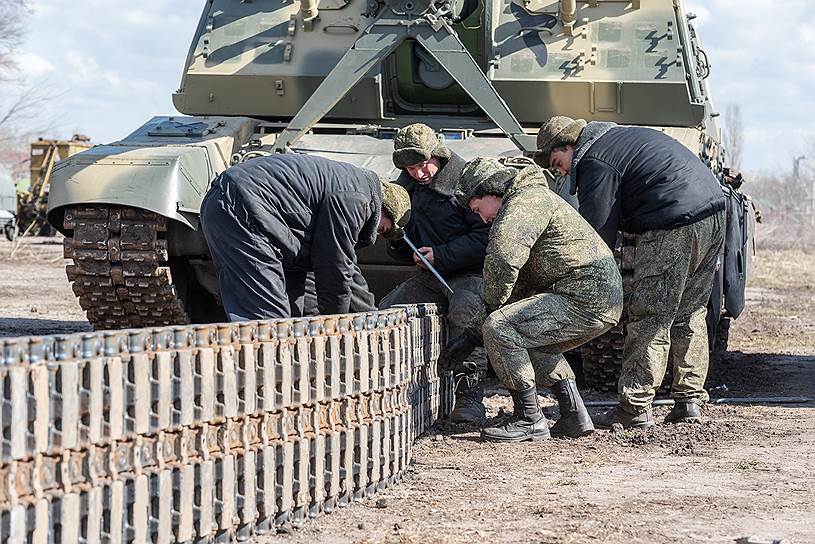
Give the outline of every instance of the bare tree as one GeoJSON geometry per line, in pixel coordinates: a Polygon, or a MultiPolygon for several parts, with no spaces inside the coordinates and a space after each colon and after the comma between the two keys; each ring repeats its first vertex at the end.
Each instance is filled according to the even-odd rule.
{"type": "Polygon", "coordinates": [[[0,82],[7,80],[17,67],[14,55],[15,48],[19,45],[24,33],[24,20],[29,11],[28,0],[0,0],[0,82]]]}
{"type": "Polygon", "coordinates": [[[43,118],[43,111],[49,102],[60,95],[53,93],[44,83],[41,82],[29,85],[21,83],[14,86],[15,90],[0,99],[0,143],[7,141],[16,133],[24,132],[28,133],[46,131],[54,128],[55,120],[47,120],[43,118]]]}
{"type": "Polygon", "coordinates": [[[16,156],[20,150],[26,149],[32,134],[52,126],[52,122],[44,122],[42,118],[43,109],[49,99],[47,87],[41,84],[32,84],[18,73],[18,64],[17,49],[24,39],[26,18],[31,14],[30,0],[0,0],[0,147],[4,152],[0,160],[8,161],[8,154],[16,156]]]}
{"type": "Polygon", "coordinates": [[[728,150],[730,158],[730,166],[737,169],[741,167],[744,143],[744,131],[741,108],[738,103],[731,102],[727,106],[725,116],[725,123],[726,127],[725,134],[725,144],[728,150]]]}

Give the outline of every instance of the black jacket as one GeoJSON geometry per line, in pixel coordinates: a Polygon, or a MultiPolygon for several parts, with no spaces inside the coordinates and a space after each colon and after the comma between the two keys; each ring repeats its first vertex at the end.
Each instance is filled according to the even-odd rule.
{"type": "Polygon", "coordinates": [[[572,168],[581,214],[596,229],[607,244],[613,248],[618,230],[636,234],[652,230],[669,230],[699,221],[725,208],[725,200],[719,182],[697,156],[676,140],[658,130],[636,127],[621,127],[607,123],[589,123],[577,141],[572,168]]]}
{"type": "Polygon", "coordinates": [[[279,253],[285,270],[314,270],[319,312],[327,314],[348,312],[356,261],[355,248],[370,245],[375,241],[381,210],[381,189],[378,177],[375,173],[348,164],[319,157],[296,154],[286,154],[254,159],[226,169],[214,182],[224,194],[224,198],[235,214],[256,235],[266,239],[279,253]]]}
{"type": "MultiPolygon", "coordinates": [[[[423,186],[416,182],[405,172],[396,180],[411,194],[411,219],[405,230],[406,234],[417,247],[433,247],[434,267],[442,274],[452,275],[465,273],[482,274],[490,226],[484,223],[477,214],[456,204],[453,195],[460,180],[461,172],[467,161],[453,153],[451,158],[445,162],[430,184],[423,186]]],[[[388,243],[388,253],[394,258],[403,262],[413,262],[412,251],[404,242],[388,243]]]]}

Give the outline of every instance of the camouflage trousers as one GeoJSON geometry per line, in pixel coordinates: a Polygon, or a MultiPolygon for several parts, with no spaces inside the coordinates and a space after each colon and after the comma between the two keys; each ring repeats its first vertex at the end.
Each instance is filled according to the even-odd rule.
{"type": "MultiPolygon", "coordinates": [[[[385,309],[398,304],[437,303],[447,316],[449,338],[454,338],[462,334],[466,327],[479,328],[484,315],[484,307],[481,295],[483,284],[482,276],[474,274],[464,274],[445,278],[455,294],[451,294],[429,271],[422,270],[396,287],[379,302],[379,309],[385,309]]],[[[482,370],[486,370],[486,357],[483,348],[477,348],[469,358],[482,370]]]]}
{"type": "MultiPolygon", "coordinates": [[[[553,293],[541,293],[504,306],[489,315],[482,328],[485,346],[492,365],[498,377],[509,390],[522,390],[538,384],[549,387],[562,379],[574,379],[575,375],[562,353],[575,348],[600,335],[612,327],[615,323],[587,312],[569,298],[553,293]]],[[[621,308],[617,307],[614,313],[618,316],[621,308]]]]}
{"type": "Polygon", "coordinates": [[[703,403],[709,399],[704,387],[709,361],[706,315],[715,270],[724,239],[725,214],[721,212],[698,222],[672,230],[656,230],[637,235],[633,285],[629,300],[627,329],[622,358],[622,370],[618,385],[621,407],[633,413],[642,412],[649,407],[670,363],[673,368],[672,398],[703,403]]]}

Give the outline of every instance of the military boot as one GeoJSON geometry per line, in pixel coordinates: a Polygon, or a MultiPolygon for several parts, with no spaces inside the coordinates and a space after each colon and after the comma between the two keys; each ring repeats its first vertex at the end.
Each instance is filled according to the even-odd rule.
{"type": "Polygon", "coordinates": [[[557,382],[550,388],[558,401],[560,413],[560,417],[551,429],[551,435],[556,436],[562,436],[576,438],[593,433],[595,429],[578,390],[575,380],[571,379],[565,379],[557,382]]]}
{"type": "Polygon", "coordinates": [[[486,411],[483,402],[484,391],[483,386],[483,372],[477,371],[471,373],[458,376],[456,380],[457,384],[455,404],[454,408],[450,414],[450,421],[454,423],[471,423],[479,421],[485,417],[486,411]]]}
{"type": "Polygon", "coordinates": [[[483,429],[481,433],[482,440],[500,442],[542,441],[550,438],[548,423],[537,403],[537,393],[535,385],[525,390],[510,390],[514,403],[515,409],[512,419],[502,426],[483,429]]]}
{"type": "Polygon", "coordinates": [[[700,406],[695,401],[682,401],[676,400],[674,405],[670,411],[666,416],[664,420],[665,423],[678,423],[682,422],[691,423],[697,423],[702,421],[700,406]]]}
{"type": "Polygon", "coordinates": [[[607,429],[611,429],[614,424],[620,424],[624,429],[635,428],[640,428],[647,429],[653,425],[653,415],[651,407],[644,411],[638,414],[633,414],[625,410],[619,405],[591,417],[594,424],[597,428],[607,429]]]}

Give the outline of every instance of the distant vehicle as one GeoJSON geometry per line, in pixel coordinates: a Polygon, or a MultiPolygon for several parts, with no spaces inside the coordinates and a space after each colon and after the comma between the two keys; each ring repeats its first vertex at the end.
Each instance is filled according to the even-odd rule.
{"type": "MultiPolygon", "coordinates": [[[[751,250],[752,223],[747,199],[723,178],[727,160],[706,81],[711,66],[681,1],[543,0],[324,0],[231,2],[207,0],[188,53],[180,87],[172,97],[177,109],[190,117],[155,117],[123,140],[89,150],[60,163],[53,172],[48,220],[66,235],[65,254],[75,262],[66,270],[83,307],[95,328],[154,326],[222,319],[214,267],[198,224],[199,205],[213,178],[230,165],[269,153],[290,151],[320,155],[370,168],[385,176],[396,175],[391,161],[392,137],[396,129],[418,120],[432,126],[462,157],[526,155],[534,151],[536,129],[553,114],[646,126],[667,132],[699,156],[741,204],[730,223],[741,233],[740,259],[751,250]]],[[[623,327],[584,351],[587,380],[598,386],[613,384],[623,327]]],[[[363,269],[374,292],[380,297],[412,270],[391,261],[380,244],[359,252],[363,269]]],[[[746,267],[725,281],[732,287],[721,300],[744,288],[746,267]]],[[[722,305],[713,301],[713,331],[722,305]]],[[[623,267],[632,252],[621,247],[623,267]]]]}
{"type": "Polygon", "coordinates": [[[16,236],[16,188],[10,172],[0,164],[0,227],[8,240],[13,241],[16,236]]]}
{"type": "Polygon", "coordinates": [[[19,192],[17,196],[16,217],[17,229],[19,233],[44,236],[50,236],[56,232],[47,221],[47,213],[51,176],[57,162],[92,147],[90,140],[87,136],[76,134],[69,140],[52,140],[40,138],[30,144],[30,186],[27,191],[19,192]]]}

